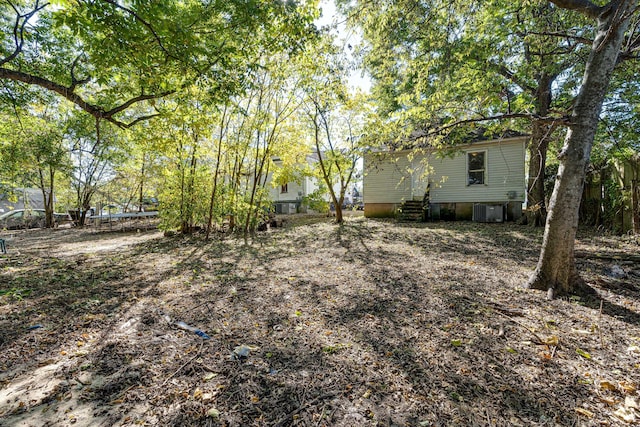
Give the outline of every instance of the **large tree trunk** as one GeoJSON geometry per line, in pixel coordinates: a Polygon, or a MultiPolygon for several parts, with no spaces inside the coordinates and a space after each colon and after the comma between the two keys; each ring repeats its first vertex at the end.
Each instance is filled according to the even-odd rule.
{"type": "MultiPolygon", "coordinates": [[[[578,224],[578,214],[586,170],[604,99],[630,17],[638,0],[623,0],[619,2],[612,2],[610,7],[600,9],[598,18],[598,29],[586,67],[581,88],[577,97],[563,149],[559,155],[560,165],[553,193],[550,200],[542,248],[537,266],[528,283],[530,288],[548,291],[548,296],[571,294],[578,290],[582,282],[576,270],[574,254],[575,237],[578,224]]],[[[561,7],[575,2],[567,1],[553,1],[561,7]]]]}

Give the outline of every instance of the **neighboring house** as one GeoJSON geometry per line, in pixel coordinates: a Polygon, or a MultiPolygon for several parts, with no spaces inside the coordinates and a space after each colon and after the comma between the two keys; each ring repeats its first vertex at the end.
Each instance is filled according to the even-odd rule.
{"type": "Polygon", "coordinates": [[[12,190],[12,194],[10,194],[0,191],[0,214],[13,210],[20,209],[44,209],[45,205],[43,197],[42,190],[37,188],[16,188],[12,190]]]}
{"type": "Polygon", "coordinates": [[[431,219],[474,219],[480,221],[491,221],[514,220],[520,218],[526,193],[525,170],[525,146],[528,136],[518,136],[509,138],[479,141],[459,146],[453,154],[441,157],[434,152],[414,151],[370,152],[364,156],[364,176],[363,187],[365,216],[372,217],[394,216],[406,201],[423,201],[426,215],[431,219]]]}
{"type": "MultiPolygon", "coordinates": [[[[273,174],[270,174],[267,180],[267,188],[269,189],[270,199],[274,202],[276,213],[282,213],[286,214],[291,213],[302,212],[306,209],[302,205],[303,199],[318,190],[319,186],[316,178],[307,175],[302,172],[319,161],[316,155],[311,154],[305,156],[306,165],[300,164],[300,171],[298,179],[283,183],[273,186],[271,182],[273,174]]],[[[281,168],[283,161],[279,158],[274,156],[273,160],[275,168],[281,168]]]]}

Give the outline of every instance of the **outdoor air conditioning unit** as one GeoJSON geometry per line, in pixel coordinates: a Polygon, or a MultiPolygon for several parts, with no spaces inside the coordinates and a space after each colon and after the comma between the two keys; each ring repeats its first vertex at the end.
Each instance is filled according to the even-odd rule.
{"type": "Polygon", "coordinates": [[[281,212],[279,213],[286,214],[294,214],[297,212],[297,208],[295,203],[284,203],[282,204],[281,205],[281,212]]]}
{"type": "Polygon", "coordinates": [[[473,221],[478,222],[486,222],[496,223],[503,222],[504,218],[504,206],[500,204],[474,204],[473,211],[473,221]]]}

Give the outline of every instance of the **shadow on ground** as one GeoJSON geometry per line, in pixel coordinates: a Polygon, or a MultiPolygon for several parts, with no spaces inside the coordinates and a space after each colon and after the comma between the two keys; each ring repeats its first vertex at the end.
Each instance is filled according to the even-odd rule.
{"type": "MultiPolygon", "coordinates": [[[[3,356],[0,396],[11,394],[12,403],[0,406],[0,416],[10,421],[23,420],[64,424],[73,415],[76,425],[324,425],[338,426],[369,425],[574,425],[619,420],[613,413],[622,409],[628,392],[622,385],[604,389],[599,384],[639,384],[634,356],[626,351],[639,335],[637,293],[609,292],[594,285],[603,307],[587,300],[545,301],[542,294],[521,288],[537,259],[541,232],[508,224],[437,223],[412,226],[358,218],[339,226],[323,221],[256,236],[249,245],[233,237],[205,242],[199,237],[162,238],[159,234],[121,246],[116,252],[99,250],[48,259],[39,242],[22,250],[28,257],[3,259],[1,278],[8,279],[11,289],[25,289],[22,295],[5,294],[0,301],[0,350],[3,356]],[[51,378],[38,395],[21,395],[17,390],[35,371],[51,378]],[[181,320],[208,333],[209,341],[175,326],[181,320]],[[36,323],[44,328],[27,330],[36,323]]],[[[597,284],[598,275],[589,273],[587,279],[597,284]]],[[[75,242],[72,235],[58,245],[75,242]]]]}

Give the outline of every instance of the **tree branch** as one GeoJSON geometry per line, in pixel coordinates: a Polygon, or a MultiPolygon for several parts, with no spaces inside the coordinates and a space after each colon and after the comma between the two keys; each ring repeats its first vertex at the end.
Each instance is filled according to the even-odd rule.
{"type": "Polygon", "coordinates": [[[591,18],[595,19],[599,18],[602,13],[609,9],[610,5],[599,6],[588,0],[548,0],[552,3],[561,8],[569,10],[573,10],[583,14],[591,18]]]}
{"type": "Polygon", "coordinates": [[[548,123],[570,125],[569,118],[567,117],[540,116],[536,114],[526,113],[511,113],[470,119],[460,120],[431,130],[416,132],[407,138],[410,141],[415,141],[419,139],[443,134],[445,131],[464,124],[484,122],[488,121],[505,120],[519,118],[524,118],[548,123]]]}
{"type": "Polygon", "coordinates": [[[591,46],[594,40],[588,38],[561,32],[544,32],[528,31],[528,34],[531,34],[541,36],[546,36],[562,38],[570,39],[575,41],[579,43],[585,44],[591,46]]]}
{"type": "Polygon", "coordinates": [[[155,113],[157,114],[153,114],[142,116],[141,116],[137,118],[131,122],[124,124],[126,123],[121,123],[119,126],[127,129],[132,127],[138,123],[144,121],[157,117],[161,115],[160,113],[155,113]]]}
{"type": "Polygon", "coordinates": [[[107,119],[112,116],[128,108],[132,105],[139,102],[147,100],[155,99],[164,97],[171,94],[176,91],[167,91],[159,94],[147,95],[140,95],[136,97],[130,99],[125,102],[124,103],[105,112],[103,114],[102,118],[107,119]]]}
{"type": "Polygon", "coordinates": [[[179,59],[170,53],[165,47],[162,40],[153,27],[149,22],[144,19],[135,11],[129,8],[122,5],[118,4],[118,2],[113,0],[102,0],[107,3],[110,4],[116,8],[124,11],[134,17],[134,19],[138,21],[149,30],[153,37],[156,41],[161,50],[169,57],[175,59],[179,59]]]}
{"type": "Polygon", "coordinates": [[[75,75],[75,71],[74,71],[77,64],[80,59],[80,55],[75,58],[75,59],[72,64],[70,71],[71,79],[71,86],[69,87],[70,91],[74,91],[77,85],[80,85],[88,83],[91,79],[90,77],[78,80],[75,75]]]}
{"type": "Polygon", "coordinates": [[[13,35],[15,46],[14,51],[8,56],[0,60],[0,66],[1,66],[13,60],[22,52],[22,48],[24,44],[24,28],[31,17],[48,5],[48,3],[39,6],[39,1],[37,1],[31,11],[25,14],[20,14],[17,6],[10,2],[9,3],[16,15],[13,31],[13,35]]]}
{"type": "MultiPolygon", "coordinates": [[[[147,100],[160,98],[176,92],[174,91],[169,91],[153,95],[142,95],[132,98],[120,105],[106,111],[101,107],[90,103],[85,100],[79,95],[73,91],[75,85],[68,87],[62,85],[41,77],[28,74],[23,72],[0,67],[0,79],[4,79],[22,82],[27,84],[39,86],[50,91],[57,93],[90,114],[96,118],[105,120],[121,127],[127,128],[143,119],[137,119],[128,124],[118,120],[113,116],[136,103],[147,100]]],[[[147,116],[145,117],[150,118],[156,115],[147,116]]]]}
{"type": "Polygon", "coordinates": [[[529,85],[523,80],[521,79],[504,65],[502,64],[496,64],[489,62],[489,65],[493,66],[499,74],[506,78],[519,87],[525,91],[529,92],[531,94],[535,94],[536,88],[529,85]]]}

